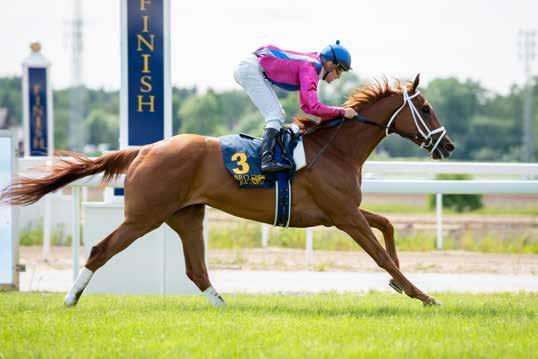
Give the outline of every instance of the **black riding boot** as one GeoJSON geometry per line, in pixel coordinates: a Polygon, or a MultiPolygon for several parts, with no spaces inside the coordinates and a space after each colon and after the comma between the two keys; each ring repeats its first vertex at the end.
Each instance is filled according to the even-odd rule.
{"type": "Polygon", "coordinates": [[[279,130],[272,128],[266,128],[264,132],[263,139],[261,146],[261,167],[262,173],[268,174],[283,171],[289,171],[291,167],[290,165],[277,163],[273,159],[274,151],[278,134],[279,136],[279,130]]]}

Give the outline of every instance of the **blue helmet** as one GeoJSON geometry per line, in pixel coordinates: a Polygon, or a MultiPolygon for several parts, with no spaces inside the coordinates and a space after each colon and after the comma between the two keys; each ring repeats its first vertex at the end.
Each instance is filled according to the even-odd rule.
{"type": "Polygon", "coordinates": [[[324,48],[320,53],[320,58],[326,61],[331,61],[338,66],[339,66],[345,71],[351,70],[351,55],[349,51],[344,47],[340,45],[340,41],[336,40],[336,45],[329,45],[324,48]]]}

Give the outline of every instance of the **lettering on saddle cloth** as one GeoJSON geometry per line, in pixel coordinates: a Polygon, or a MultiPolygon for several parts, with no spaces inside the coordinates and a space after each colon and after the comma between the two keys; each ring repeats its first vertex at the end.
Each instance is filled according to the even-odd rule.
{"type": "MultiPolygon", "coordinates": [[[[277,174],[263,174],[261,170],[261,140],[256,138],[241,134],[242,135],[231,135],[219,137],[219,140],[224,163],[227,170],[236,180],[238,184],[241,188],[273,188],[277,179],[277,174]]],[[[293,161],[283,157],[280,145],[276,145],[274,160],[287,161],[292,165],[292,171],[285,174],[286,179],[291,181],[295,167],[293,161]]],[[[293,153],[297,140],[293,140],[296,142],[288,146],[288,153],[293,153]]]]}

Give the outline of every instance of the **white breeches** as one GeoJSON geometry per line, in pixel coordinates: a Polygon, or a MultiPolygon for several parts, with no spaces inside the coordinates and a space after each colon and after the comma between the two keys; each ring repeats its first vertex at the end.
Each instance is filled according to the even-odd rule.
{"type": "Polygon", "coordinates": [[[243,88],[254,104],[258,108],[265,118],[265,128],[274,128],[279,130],[284,122],[285,118],[285,114],[277,96],[272,88],[271,83],[265,78],[258,59],[253,53],[240,62],[236,67],[234,71],[234,77],[237,83],[243,88]]]}

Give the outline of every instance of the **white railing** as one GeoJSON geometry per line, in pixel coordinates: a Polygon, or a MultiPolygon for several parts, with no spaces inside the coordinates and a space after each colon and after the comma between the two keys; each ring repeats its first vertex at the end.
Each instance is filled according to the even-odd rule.
{"type": "Polygon", "coordinates": [[[431,194],[435,193],[450,194],[505,193],[524,194],[538,193],[538,180],[401,180],[397,179],[385,180],[363,180],[362,187],[362,191],[368,193],[398,193],[421,194],[431,194]]]}
{"type": "Polygon", "coordinates": [[[363,170],[363,174],[369,174],[387,176],[397,175],[416,176],[416,174],[434,176],[438,174],[468,174],[476,177],[483,176],[510,177],[523,178],[528,179],[534,177],[538,177],[538,164],[532,163],[498,163],[476,162],[457,162],[431,161],[426,162],[414,161],[366,161],[363,170]]]}

